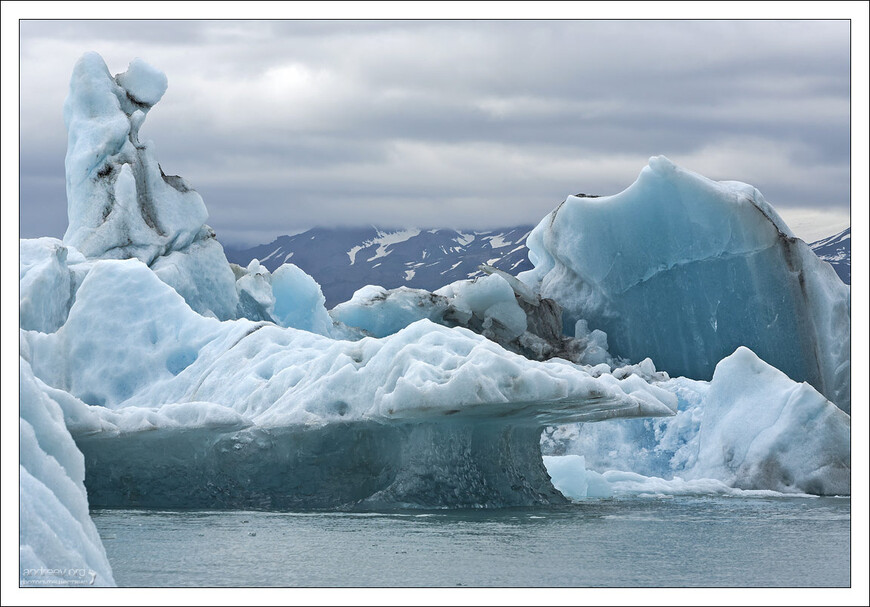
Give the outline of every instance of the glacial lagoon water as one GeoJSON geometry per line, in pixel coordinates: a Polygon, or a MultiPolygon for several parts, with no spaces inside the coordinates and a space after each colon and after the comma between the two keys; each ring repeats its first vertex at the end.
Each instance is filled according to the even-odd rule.
{"type": "Polygon", "coordinates": [[[851,500],[847,498],[760,498],[679,496],[670,498],[625,498],[587,501],[558,507],[523,509],[364,513],[328,512],[192,511],[93,510],[118,586],[172,587],[183,586],[388,587],[842,587],[850,586],[850,530],[851,500]]]}

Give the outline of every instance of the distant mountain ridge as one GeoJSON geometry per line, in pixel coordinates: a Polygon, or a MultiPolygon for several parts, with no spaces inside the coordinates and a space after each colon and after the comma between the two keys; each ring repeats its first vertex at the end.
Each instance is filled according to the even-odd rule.
{"type": "Polygon", "coordinates": [[[409,229],[359,228],[315,228],[299,234],[279,237],[271,243],[244,249],[225,248],[227,260],[245,267],[254,258],[271,271],[288,262],[296,265],[314,278],[321,286],[329,308],[350,298],[356,290],[370,283],[388,288],[407,287],[434,290],[457,280],[480,276],[479,265],[486,263],[513,274],[532,268],[524,241],[534,226],[523,225],[491,230],[409,229]]]}
{"type": "Polygon", "coordinates": [[[844,283],[850,284],[851,276],[851,227],[850,227],[835,235],[814,242],[809,245],[812,249],[821,259],[830,263],[838,275],[844,283]]]}
{"type": "MultiPolygon", "coordinates": [[[[329,308],[350,299],[354,292],[365,285],[374,284],[389,288],[404,286],[432,291],[457,280],[481,276],[479,265],[486,263],[514,275],[532,268],[525,243],[532,224],[491,230],[409,229],[385,229],[372,226],[361,228],[316,228],[291,236],[281,236],[270,243],[244,249],[225,247],[226,256],[231,262],[246,266],[255,258],[272,272],[286,262],[293,263],[312,276],[321,286],[329,308]]],[[[840,233],[809,244],[818,256],[832,265],[845,284],[850,284],[851,232],[849,228],[840,233]]]]}

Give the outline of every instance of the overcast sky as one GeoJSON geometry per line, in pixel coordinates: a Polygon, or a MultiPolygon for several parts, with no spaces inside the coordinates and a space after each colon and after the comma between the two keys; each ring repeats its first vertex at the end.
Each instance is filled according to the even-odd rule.
{"type": "Polygon", "coordinates": [[[100,52],[113,74],[123,71],[138,56],[168,74],[169,89],[142,127],[140,138],[152,140],[165,173],[181,175],[201,193],[210,213],[209,222],[224,244],[255,244],[318,225],[359,225],[482,228],[537,222],[571,193],[613,194],[629,187],[650,156],[663,154],[684,167],[718,180],[737,180],[755,184],[800,236],[810,241],[850,225],[850,23],[846,21],[565,21],[121,21],[22,21],[20,25],[20,237],[62,236],[67,224],[64,173],[66,138],[62,108],[74,62],[87,50],[100,52]]]}

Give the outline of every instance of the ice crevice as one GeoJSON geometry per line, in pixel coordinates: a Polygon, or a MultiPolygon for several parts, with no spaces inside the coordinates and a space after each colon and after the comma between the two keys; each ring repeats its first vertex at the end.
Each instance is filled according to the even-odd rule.
{"type": "MultiPolygon", "coordinates": [[[[634,283],[630,284],[618,291],[619,294],[624,294],[632,289],[650,281],[663,274],[695,264],[704,264],[713,261],[727,261],[734,258],[748,257],[775,248],[777,245],[768,246],[737,252],[724,251],[718,254],[707,257],[695,259],[681,260],[664,267],[655,268],[634,283]]],[[[606,280],[613,268],[613,266],[605,278],[606,280]]]]}

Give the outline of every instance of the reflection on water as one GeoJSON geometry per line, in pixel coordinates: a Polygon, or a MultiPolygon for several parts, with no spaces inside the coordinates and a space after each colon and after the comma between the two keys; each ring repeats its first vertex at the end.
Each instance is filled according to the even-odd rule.
{"type": "Polygon", "coordinates": [[[850,586],[850,500],[839,498],[781,498],[769,499],[680,497],[668,499],[621,499],[597,500],[554,508],[422,512],[408,511],[378,513],[215,511],[206,512],[99,510],[92,512],[119,586],[278,586],[301,587],[363,586],[460,586],[535,587],[588,586],[850,586]]]}

